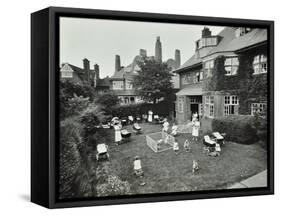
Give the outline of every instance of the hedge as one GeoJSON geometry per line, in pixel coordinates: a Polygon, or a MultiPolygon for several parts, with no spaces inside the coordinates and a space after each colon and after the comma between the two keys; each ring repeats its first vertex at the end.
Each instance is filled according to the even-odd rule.
{"type": "Polygon", "coordinates": [[[143,114],[148,114],[148,110],[152,110],[155,115],[163,116],[164,117],[168,117],[170,112],[173,110],[171,106],[173,105],[169,102],[163,101],[160,102],[156,104],[144,103],[137,104],[121,105],[115,106],[112,111],[112,115],[121,118],[131,116],[129,115],[135,116],[139,116],[143,114]]]}
{"type": "Polygon", "coordinates": [[[232,141],[243,144],[250,144],[254,143],[258,140],[257,131],[255,127],[254,126],[254,120],[255,120],[253,116],[245,115],[230,115],[230,116],[213,119],[212,124],[212,130],[214,131],[218,131],[221,133],[226,133],[226,135],[225,139],[229,141],[232,141]]]}

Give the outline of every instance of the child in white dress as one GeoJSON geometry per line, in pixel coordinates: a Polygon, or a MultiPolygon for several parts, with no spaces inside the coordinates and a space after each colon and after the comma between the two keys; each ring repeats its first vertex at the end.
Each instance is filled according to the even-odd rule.
{"type": "Polygon", "coordinates": [[[193,136],[192,140],[198,141],[199,132],[200,126],[200,122],[196,120],[195,121],[193,124],[192,131],[192,136],[193,136]]]}

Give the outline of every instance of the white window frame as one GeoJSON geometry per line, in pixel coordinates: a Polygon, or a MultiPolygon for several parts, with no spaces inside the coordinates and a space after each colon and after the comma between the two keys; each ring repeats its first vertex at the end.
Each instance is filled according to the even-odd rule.
{"type": "Polygon", "coordinates": [[[237,111],[239,107],[239,100],[238,96],[234,95],[228,95],[224,96],[224,116],[232,115],[237,114],[238,114],[238,110],[236,114],[235,112],[235,106],[237,106],[237,110],[236,108],[237,111]],[[233,113],[231,112],[233,109],[233,113]]]}
{"type": "Polygon", "coordinates": [[[73,78],[73,72],[71,71],[61,71],[61,77],[64,78],[73,78]]]}
{"type": "Polygon", "coordinates": [[[224,65],[226,73],[225,75],[228,76],[232,76],[237,74],[238,69],[239,65],[239,61],[238,57],[227,57],[224,62],[224,65]],[[226,68],[230,68],[230,70],[229,70],[226,68]]]}
{"type": "Polygon", "coordinates": [[[206,75],[206,79],[207,78],[212,76],[212,72],[214,68],[214,60],[212,59],[213,60],[206,61],[204,64],[204,70],[206,75]]]}
{"type": "Polygon", "coordinates": [[[178,111],[179,113],[183,113],[184,109],[184,98],[183,97],[185,96],[179,96],[178,99],[178,111]]]}
{"type": "Polygon", "coordinates": [[[123,90],[124,89],[124,85],[123,81],[114,81],[112,82],[113,86],[113,90],[123,90]]]}
{"type": "Polygon", "coordinates": [[[267,60],[267,56],[262,54],[258,54],[260,55],[256,55],[253,60],[253,67],[254,71],[253,75],[263,74],[267,73],[268,69],[267,60]],[[264,67],[266,68],[264,71],[264,67]]]}
{"type": "Polygon", "coordinates": [[[257,112],[260,113],[265,113],[265,112],[267,108],[267,103],[263,102],[264,103],[251,103],[251,115],[254,116],[256,112],[257,114],[257,112]]]}
{"type": "Polygon", "coordinates": [[[206,116],[210,118],[214,118],[214,96],[205,96],[205,112],[204,112],[206,116]]]}

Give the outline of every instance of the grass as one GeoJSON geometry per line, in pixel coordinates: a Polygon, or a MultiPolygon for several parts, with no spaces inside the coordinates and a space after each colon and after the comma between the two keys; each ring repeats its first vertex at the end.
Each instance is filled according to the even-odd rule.
{"type": "MultiPolygon", "coordinates": [[[[256,144],[250,145],[243,145],[231,142],[227,142],[222,149],[222,153],[220,157],[211,157],[203,153],[203,149],[202,138],[197,142],[192,142],[191,148],[191,152],[185,152],[183,146],[185,139],[191,140],[191,134],[180,134],[176,137],[181,148],[177,156],[172,149],[158,153],[154,153],[146,144],[145,134],[157,132],[161,131],[161,125],[140,124],[143,129],[143,134],[137,135],[133,134],[130,141],[117,146],[114,143],[114,130],[110,129],[104,129],[100,131],[99,142],[105,142],[109,147],[110,160],[97,162],[93,159],[91,163],[95,163],[97,184],[103,184],[107,179],[107,175],[116,175],[123,181],[127,181],[130,186],[130,194],[164,193],[169,192],[192,191],[203,190],[222,189],[227,187],[236,182],[244,179],[260,172],[266,168],[266,151],[260,146],[256,144]],[[143,179],[146,184],[140,187],[140,179],[133,175],[133,158],[137,155],[141,158],[144,175],[143,179]],[[195,174],[192,173],[192,161],[195,159],[199,161],[199,172],[195,174]]],[[[132,126],[127,126],[128,130],[132,130],[132,126]]]]}

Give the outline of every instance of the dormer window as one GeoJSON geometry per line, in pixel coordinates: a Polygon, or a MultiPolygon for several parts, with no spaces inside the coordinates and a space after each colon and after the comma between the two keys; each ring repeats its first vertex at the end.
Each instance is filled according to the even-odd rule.
{"type": "Polygon", "coordinates": [[[218,42],[218,37],[216,36],[209,36],[211,37],[202,38],[197,41],[196,42],[196,49],[198,49],[211,46],[216,46],[218,42]]]}

